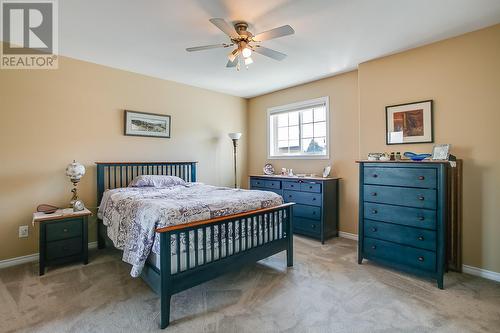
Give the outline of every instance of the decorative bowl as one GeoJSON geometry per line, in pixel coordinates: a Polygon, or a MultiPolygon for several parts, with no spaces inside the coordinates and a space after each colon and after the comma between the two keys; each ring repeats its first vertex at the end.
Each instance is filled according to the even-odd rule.
{"type": "Polygon", "coordinates": [[[264,174],[269,175],[274,175],[275,171],[274,166],[273,168],[272,164],[269,163],[265,164],[265,165],[263,169],[264,174]]]}
{"type": "Polygon", "coordinates": [[[421,161],[432,156],[432,154],[418,154],[411,152],[405,152],[404,155],[405,156],[409,158],[413,161],[421,161]]]}

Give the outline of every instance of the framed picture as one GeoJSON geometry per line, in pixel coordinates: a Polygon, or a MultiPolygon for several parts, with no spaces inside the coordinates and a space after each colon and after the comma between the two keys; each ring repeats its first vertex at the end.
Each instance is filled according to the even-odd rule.
{"type": "Polygon", "coordinates": [[[124,134],[130,136],[142,136],[153,137],[170,138],[171,124],[171,119],[170,115],[155,114],[125,110],[124,119],[124,134]]]}
{"type": "Polygon", "coordinates": [[[395,105],[386,106],[386,145],[398,144],[421,143],[432,143],[434,139],[433,136],[433,100],[395,105]]]}
{"type": "Polygon", "coordinates": [[[448,160],[449,158],[449,156],[450,144],[437,144],[439,145],[434,145],[432,155],[432,159],[435,160],[448,160]]]}

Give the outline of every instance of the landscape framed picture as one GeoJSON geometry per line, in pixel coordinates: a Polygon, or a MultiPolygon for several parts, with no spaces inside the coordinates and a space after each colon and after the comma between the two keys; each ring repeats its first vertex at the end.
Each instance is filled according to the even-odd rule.
{"type": "Polygon", "coordinates": [[[157,114],[125,110],[124,117],[124,134],[130,136],[142,136],[153,137],[170,138],[171,124],[171,119],[170,115],[157,114]]]}
{"type": "Polygon", "coordinates": [[[433,100],[427,100],[418,102],[386,106],[386,144],[390,145],[395,144],[424,143],[432,143],[434,139],[433,134],[433,100]]]}

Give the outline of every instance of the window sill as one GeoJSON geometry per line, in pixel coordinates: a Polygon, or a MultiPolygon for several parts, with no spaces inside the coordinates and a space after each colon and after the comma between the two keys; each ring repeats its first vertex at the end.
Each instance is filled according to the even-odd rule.
{"type": "Polygon", "coordinates": [[[325,155],[315,156],[313,155],[309,156],[305,155],[291,156],[269,156],[268,154],[267,159],[270,160],[278,160],[282,159],[291,160],[328,160],[330,159],[329,155],[325,155]]]}

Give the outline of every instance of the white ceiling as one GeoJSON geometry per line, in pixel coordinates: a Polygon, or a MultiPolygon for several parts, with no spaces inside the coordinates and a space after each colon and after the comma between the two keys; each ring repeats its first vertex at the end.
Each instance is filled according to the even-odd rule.
{"type": "Polygon", "coordinates": [[[88,61],[243,97],[251,97],[354,69],[361,62],[489,26],[500,22],[500,0],[494,0],[240,0],[61,0],[59,4],[59,18],[60,54],[88,61]],[[237,71],[226,67],[228,49],[218,49],[189,53],[185,52],[186,47],[228,42],[227,37],[207,20],[220,16],[228,21],[243,20],[250,22],[250,31],[256,33],[287,24],[291,25],[296,31],[295,35],[265,42],[262,45],[288,54],[288,58],[280,62],[256,54],[248,70],[237,71]]]}

